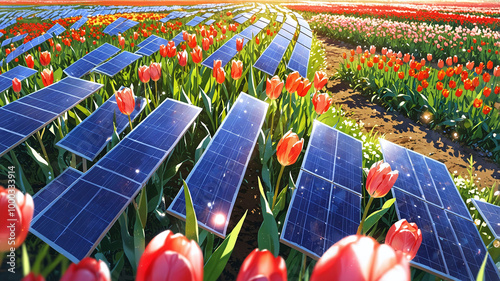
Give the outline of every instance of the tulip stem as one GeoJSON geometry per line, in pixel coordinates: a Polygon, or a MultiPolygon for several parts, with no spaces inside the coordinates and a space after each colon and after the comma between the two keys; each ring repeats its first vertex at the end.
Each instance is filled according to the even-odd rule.
{"type": "Polygon", "coordinates": [[[362,229],[366,218],[369,210],[374,198],[370,196],[370,198],[365,208],[362,219],[359,226],[357,231],[357,235],[363,234],[362,233],[362,229]]]}
{"type": "Polygon", "coordinates": [[[132,121],[131,122],[131,117],[129,114],[128,117],[129,123],[131,130],[133,130],[132,121]]]}
{"type": "Polygon", "coordinates": [[[304,279],[305,280],[304,276],[305,276],[306,265],[307,257],[305,254],[302,254],[303,259],[302,260],[301,270],[300,273],[298,281],[299,279],[299,281],[304,279]]]}
{"type": "Polygon", "coordinates": [[[44,145],[42,139],[42,137],[39,131],[38,131],[36,135],[40,145],[42,149],[42,152],[46,161],[47,161],[47,165],[51,166],[50,165],[50,161],[48,156],[44,145]]]}
{"type": "Polygon", "coordinates": [[[282,175],[284,171],[285,166],[282,165],[281,168],[280,172],[278,176],[277,183],[275,189],[274,195],[273,197],[272,208],[273,210],[276,202],[276,201],[278,193],[280,183],[282,175]]]}
{"type": "MultiPolygon", "coordinates": [[[[270,135],[271,145],[272,147],[272,137],[274,122],[274,116],[275,115],[271,114],[271,125],[269,135],[270,135]]],[[[273,100],[271,100],[271,103],[273,103],[273,100]]]]}

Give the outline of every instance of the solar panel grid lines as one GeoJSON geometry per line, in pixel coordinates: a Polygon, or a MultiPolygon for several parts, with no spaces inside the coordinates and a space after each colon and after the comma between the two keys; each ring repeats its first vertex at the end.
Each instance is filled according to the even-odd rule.
{"type": "Polygon", "coordinates": [[[301,31],[298,36],[297,40],[297,44],[298,43],[310,50],[312,45],[312,38],[303,33],[302,30],[301,31]]]}
{"type": "Polygon", "coordinates": [[[38,91],[0,108],[0,119],[4,121],[0,127],[1,131],[0,138],[0,157],[19,144],[36,132],[54,120],[59,116],[79,103],[86,98],[100,89],[103,85],[71,77],[67,77],[62,80],[38,91]],[[58,100],[58,103],[53,103],[54,100],[58,100]]]}
{"type": "Polygon", "coordinates": [[[287,67],[288,68],[295,71],[298,71],[301,76],[303,77],[307,77],[309,58],[310,54],[310,50],[300,44],[296,43],[289,61],[287,67]]]}
{"type": "MultiPolygon", "coordinates": [[[[241,93],[217,131],[203,154],[189,174],[186,182],[189,187],[199,226],[223,238],[226,236],[229,221],[242,181],[265,117],[268,108],[268,104],[245,93],[241,93]]],[[[181,219],[185,219],[185,202],[182,186],[177,195],[166,211],[181,219]]]]}
{"type": "Polygon", "coordinates": [[[96,72],[112,77],[137,60],[143,56],[126,51],[122,52],[105,63],[98,66],[93,69],[92,72],[96,72]]]}
{"type": "Polygon", "coordinates": [[[112,29],[108,31],[108,34],[113,35],[118,35],[118,33],[122,33],[126,31],[132,27],[140,23],[137,22],[129,19],[127,19],[127,20],[120,23],[112,29]]]}
{"type": "MultiPolygon", "coordinates": [[[[63,138],[56,145],[88,160],[93,161],[102,151],[110,141],[115,127],[118,134],[121,134],[129,125],[127,116],[121,113],[118,108],[114,95],[104,103],[72,130],[63,138]]],[[[130,117],[132,121],[140,114],[145,107],[146,103],[146,98],[136,97],[136,106],[130,117]]]]}
{"type": "Polygon", "coordinates": [[[257,60],[254,65],[254,67],[272,76],[276,71],[284,55],[287,48],[290,43],[290,40],[282,36],[278,33],[270,44],[265,50],[262,54],[257,60]]]}
{"type": "Polygon", "coordinates": [[[472,199],[472,202],[485,222],[496,239],[500,241],[500,207],[480,200],[472,199]]]}
{"type": "Polygon", "coordinates": [[[168,40],[160,37],[156,37],[158,38],[155,38],[148,43],[147,43],[136,52],[138,54],[149,56],[158,51],[159,51],[161,44],[166,45],[168,44],[168,40]]]}
{"type": "Polygon", "coordinates": [[[200,108],[170,99],[167,99],[117,145],[101,159],[86,173],[73,184],[32,221],[32,228],[29,230],[75,263],[87,256],[92,252],[110,228],[147,182],[154,172],[167,157],[200,113],[200,108]]]}
{"type": "Polygon", "coordinates": [[[202,65],[208,68],[213,69],[214,61],[221,60],[221,66],[223,67],[230,62],[233,57],[238,53],[236,47],[236,39],[243,39],[243,48],[250,41],[239,34],[236,34],[229,40],[225,43],[218,49],[205,59],[202,63],[202,65]]]}
{"type": "Polygon", "coordinates": [[[210,25],[214,23],[216,21],[214,19],[211,19],[207,20],[204,24],[206,25],[210,25]]]}
{"type": "Polygon", "coordinates": [[[157,36],[153,34],[151,35],[136,45],[137,47],[141,48],[146,45],[150,43],[158,38],[162,38],[157,36]]]}
{"type": "Polygon", "coordinates": [[[110,30],[111,31],[117,26],[128,19],[121,17],[120,17],[113,22],[108,25],[103,31],[104,33],[109,34],[110,30]]]}
{"type": "Polygon", "coordinates": [[[66,75],[74,77],[79,78],[89,73],[99,64],[103,62],[111,57],[121,50],[120,49],[108,43],[105,43],[96,49],[87,54],[80,59],[69,66],[65,69],[63,71],[66,75]]]}
{"type": "Polygon", "coordinates": [[[203,21],[205,20],[205,18],[198,16],[196,16],[187,23],[186,22],[186,26],[195,26],[199,24],[203,21]]]}

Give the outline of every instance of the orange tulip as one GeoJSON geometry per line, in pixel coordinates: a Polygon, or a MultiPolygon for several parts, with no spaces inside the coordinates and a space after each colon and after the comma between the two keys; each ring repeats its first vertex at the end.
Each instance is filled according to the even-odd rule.
{"type": "Polygon", "coordinates": [[[303,147],[304,139],[299,140],[298,135],[294,133],[290,130],[281,138],[278,144],[276,153],[278,161],[282,166],[288,166],[294,164],[299,156],[301,152],[303,147]]]}
{"type": "Polygon", "coordinates": [[[408,260],[412,260],[416,255],[422,242],[422,235],[421,231],[415,223],[408,223],[405,218],[392,225],[387,234],[385,240],[385,244],[390,245],[395,251],[401,251],[405,255],[408,260]]]}
{"type": "Polygon", "coordinates": [[[167,56],[170,58],[174,57],[176,54],[177,53],[176,50],[175,42],[171,41],[169,41],[167,45],[167,56]]]}
{"type": "Polygon", "coordinates": [[[287,281],[287,273],[286,264],[283,258],[279,256],[275,257],[270,251],[266,250],[260,251],[259,249],[255,249],[247,256],[240,268],[236,281],[262,280],[283,281],[287,281]]]}
{"type": "Polygon", "coordinates": [[[35,273],[31,272],[22,279],[20,280],[23,281],[45,281],[45,278],[40,274],[36,275],[35,273]]]}
{"type": "Polygon", "coordinates": [[[40,53],[40,63],[42,66],[46,66],[50,64],[51,60],[51,56],[50,52],[46,51],[40,53]]]}
{"type": "Polygon", "coordinates": [[[135,108],[135,99],[134,94],[130,88],[129,88],[124,87],[120,92],[120,90],[115,93],[115,96],[118,107],[120,111],[121,112],[126,115],[130,116],[133,112],[135,108]]]}
{"type": "Polygon", "coordinates": [[[160,46],[160,55],[163,57],[167,57],[167,47],[163,44],[161,45],[160,46]]]}
{"type": "Polygon", "coordinates": [[[489,73],[485,72],[483,75],[483,80],[486,84],[487,83],[489,82],[491,77],[489,73]]]}
{"type": "Polygon", "coordinates": [[[466,68],[470,71],[472,71],[472,70],[474,67],[474,62],[472,62],[468,61],[466,64],[466,68]]]}
{"type": "Polygon", "coordinates": [[[479,79],[478,77],[474,77],[472,80],[472,84],[474,87],[478,87],[479,85],[479,79]]]}
{"type": "Polygon", "coordinates": [[[399,79],[404,79],[404,75],[405,77],[404,72],[399,72],[398,75],[399,79]]]}
{"type": "Polygon", "coordinates": [[[152,62],[154,63],[151,63],[149,68],[150,76],[151,80],[156,81],[157,81],[160,79],[161,75],[161,64],[156,62],[152,62]]]}
{"type": "Polygon", "coordinates": [[[57,51],[60,52],[62,49],[60,44],[58,43],[57,42],[56,46],[55,46],[57,51]]]}
{"type": "Polygon", "coordinates": [[[136,32],[134,32],[133,35],[134,40],[137,40],[138,38],[138,33],[136,32]]]}
{"type": "Polygon", "coordinates": [[[440,80],[444,79],[444,78],[446,74],[446,73],[442,68],[438,73],[438,79],[440,80]]]}
{"type": "Polygon", "coordinates": [[[370,237],[357,235],[352,235],[342,239],[329,248],[317,262],[310,279],[312,281],[320,281],[327,280],[332,281],[349,280],[370,281],[381,280],[410,281],[410,271],[409,262],[402,254],[395,251],[388,245],[380,244],[374,239],[370,237]]]}
{"type": "Polygon", "coordinates": [[[427,59],[429,62],[432,61],[432,54],[427,54],[427,59]]]}
{"type": "Polygon", "coordinates": [[[312,85],[312,83],[306,78],[302,81],[300,81],[296,91],[299,96],[303,97],[307,94],[310,89],[312,85]]]}
{"type": "Polygon", "coordinates": [[[463,95],[463,90],[460,88],[458,88],[455,93],[455,94],[457,97],[461,97],[462,93],[463,95]]]}
{"type": "Polygon", "coordinates": [[[182,52],[178,52],[177,55],[179,65],[183,67],[186,66],[187,62],[187,53],[184,49],[182,52]]]}
{"type": "Polygon", "coordinates": [[[493,71],[493,75],[496,77],[499,77],[500,75],[500,66],[496,66],[493,71]]]}
{"type": "Polygon", "coordinates": [[[78,264],[71,264],[62,277],[59,281],[73,281],[77,280],[98,281],[111,281],[111,275],[106,263],[101,260],[97,260],[89,257],[82,259],[78,264]]]}
{"type": "Polygon", "coordinates": [[[150,80],[150,69],[148,66],[144,65],[140,67],[139,66],[138,73],[140,81],[144,83],[148,83],[150,80]]]}
{"type": "Polygon", "coordinates": [[[21,91],[22,87],[21,81],[17,78],[14,78],[12,81],[12,86],[15,93],[19,93],[21,91]]]}
{"type": "Polygon", "coordinates": [[[316,93],[313,97],[312,102],[314,106],[315,110],[318,115],[325,113],[330,107],[333,101],[333,100],[328,94],[324,93],[316,93]]]}
{"type": "Polygon", "coordinates": [[[483,102],[481,99],[476,98],[473,103],[473,106],[476,108],[480,108],[482,106],[483,102]]]}
{"type": "Polygon", "coordinates": [[[439,59],[438,62],[438,66],[439,68],[443,68],[444,66],[444,61],[441,59],[439,59]]]}
{"type": "Polygon", "coordinates": [[[456,82],[454,80],[450,80],[449,83],[448,87],[449,86],[452,90],[453,89],[456,87],[456,82]]]}
{"type": "Polygon", "coordinates": [[[203,38],[202,41],[202,46],[204,51],[208,51],[210,47],[210,40],[207,38],[203,38]]]}
{"type": "Polygon", "coordinates": [[[489,106],[484,106],[483,109],[483,114],[485,114],[486,115],[490,113],[491,109],[489,106]]]}
{"type": "Polygon", "coordinates": [[[266,94],[268,98],[272,100],[277,99],[280,95],[281,94],[284,83],[280,80],[278,76],[275,76],[270,79],[272,80],[267,79],[266,88],[266,94]]]}
{"type": "Polygon", "coordinates": [[[450,57],[449,56],[446,60],[446,64],[449,66],[450,66],[454,63],[452,63],[452,58],[450,57]]]}
{"type": "Polygon", "coordinates": [[[500,92],[500,87],[499,86],[495,86],[494,92],[497,96],[500,92]]]}
{"type": "Polygon", "coordinates": [[[491,93],[491,88],[487,87],[486,86],[483,90],[483,94],[485,97],[489,97],[489,96],[491,93]]]}
{"type": "Polygon", "coordinates": [[[242,38],[237,38],[236,41],[236,46],[237,52],[240,52],[242,50],[243,46],[244,39],[242,38]]]}
{"type": "Polygon", "coordinates": [[[287,76],[285,88],[290,93],[295,93],[298,86],[301,80],[300,73],[299,75],[298,71],[295,71],[293,72],[287,76]]]}
{"type": "Polygon", "coordinates": [[[53,75],[53,71],[49,69],[44,69],[41,73],[42,81],[44,86],[48,86],[52,84],[53,84],[54,77],[53,75]]]}
{"type": "Polygon", "coordinates": [[[219,60],[215,60],[217,61],[214,61],[213,73],[213,77],[215,77],[217,83],[222,84],[225,80],[225,72],[221,65],[222,62],[219,60]]]}
{"type": "Polygon", "coordinates": [[[24,241],[28,233],[33,215],[34,208],[34,204],[31,196],[28,194],[23,195],[23,193],[17,189],[11,188],[6,189],[0,186],[0,220],[2,227],[0,229],[0,252],[5,252],[10,251],[11,248],[18,248],[24,241]],[[15,221],[15,227],[12,228],[6,227],[11,224],[14,219],[15,221]]]}
{"type": "Polygon", "coordinates": [[[189,32],[188,34],[187,32],[183,30],[182,32],[183,36],[183,40],[186,41],[188,41],[189,36],[189,32]]]}
{"type": "Polygon", "coordinates": [[[192,59],[195,64],[197,64],[201,62],[203,58],[202,50],[199,46],[195,46],[191,52],[190,52],[192,59]]]}
{"type": "Polygon", "coordinates": [[[492,69],[493,67],[493,63],[490,59],[487,63],[487,69],[492,69]]]}
{"type": "Polygon", "coordinates": [[[436,89],[440,91],[442,90],[444,86],[442,82],[440,81],[439,80],[436,84],[436,89]]]}
{"type": "Polygon", "coordinates": [[[162,232],[152,239],[146,248],[140,259],[137,271],[136,281],[176,280],[183,281],[203,281],[203,271],[204,261],[202,251],[196,242],[188,239],[180,233],[174,235],[169,229],[162,232]]]}
{"type": "Polygon", "coordinates": [[[327,84],[328,80],[328,78],[325,72],[321,71],[316,71],[314,78],[314,85],[315,89],[319,91],[320,90],[327,84]]]}
{"type": "Polygon", "coordinates": [[[241,78],[243,69],[242,70],[243,64],[242,62],[238,60],[238,61],[233,60],[232,62],[231,71],[231,75],[232,79],[237,80],[240,78],[241,78]]]}
{"type": "Polygon", "coordinates": [[[191,48],[193,48],[197,46],[197,41],[196,34],[188,34],[188,46],[191,48]]]}
{"type": "Polygon", "coordinates": [[[366,189],[370,196],[374,198],[379,198],[383,197],[390,191],[397,179],[399,174],[397,170],[393,171],[392,172],[391,167],[388,163],[384,163],[382,160],[378,162],[374,163],[371,167],[366,180],[366,189]]]}
{"type": "Polygon", "coordinates": [[[29,54],[25,56],[25,61],[28,68],[32,68],[33,70],[34,66],[34,60],[32,56],[32,55],[29,54]]]}

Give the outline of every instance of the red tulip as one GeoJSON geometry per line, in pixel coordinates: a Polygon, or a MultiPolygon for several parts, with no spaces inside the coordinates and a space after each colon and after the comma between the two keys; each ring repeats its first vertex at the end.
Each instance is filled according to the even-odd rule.
{"type": "Polygon", "coordinates": [[[493,63],[490,59],[487,63],[487,69],[492,69],[493,67],[493,63]]]}
{"type": "Polygon", "coordinates": [[[163,57],[167,57],[167,47],[163,44],[161,45],[160,46],[160,55],[163,57]]]}
{"type": "Polygon", "coordinates": [[[478,77],[474,77],[472,80],[472,84],[474,87],[478,87],[479,85],[479,79],[478,77]]]}
{"type": "Polygon", "coordinates": [[[252,280],[256,281],[260,280],[279,281],[287,281],[287,273],[286,264],[282,257],[279,256],[275,258],[271,252],[267,250],[260,251],[257,249],[255,249],[247,256],[240,268],[236,281],[248,281],[252,280]]]}
{"type": "Polygon", "coordinates": [[[472,71],[472,70],[474,67],[474,62],[472,62],[468,61],[466,64],[466,68],[470,71],[472,71]]]}
{"type": "Polygon", "coordinates": [[[458,58],[455,54],[453,57],[453,63],[457,63],[458,62],[458,58]]]}
{"type": "Polygon", "coordinates": [[[186,41],[188,41],[189,36],[189,32],[188,34],[187,32],[183,30],[182,32],[183,36],[183,40],[186,41]]]}
{"type": "Polygon", "coordinates": [[[500,66],[496,66],[493,71],[493,75],[496,77],[499,77],[500,75],[500,66]]]}
{"type": "Polygon", "coordinates": [[[167,45],[167,56],[170,58],[174,57],[176,54],[176,49],[175,42],[171,41],[169,41],[167,45]]]}
{"type": "Polygon", "coordinates": [[[290,93],[295,93],[298,86],[301,80],[300,74],[296,71],[293,72],[287,76],[285,88],[290,93]]]}
{"type": "Polygon", "coordinates": [[[439,68],[443,68],[444,66],[444,61],[441,59],[439,59],[438,62],[438,66],[439,68]]]}
{"type": "Polygon", "coordinates": [[[395,251],[401,251],[410,261],[415,257],[422,242],[422,235],[421,231],[415,223],[408,223],[405,218],[392,225],[387,234],[385,240],[385,244],[390,245],[395,251]]]}
{"type": "Polygon", "coordinates": [[[197,46],[197,41],[196,34],[188,34],[188,46],[191,48],[193,48],[197,46]]]}
{"type": "Polygon", "coordinates": [[[195,46],[191,52],[190,52],[192,59],[195,64],[197,64],[201,62],[203,58],[202,50],[199,46],[195,46]]]}
{"type": "Polygon", "coordinates": [[[486,86],[483,90],[483,94],[485,97],[489,97],[489,96],[491,93],[491,88],[487,87],[486,86]]]}
{"type": "Polygon", "coordinates": [[[59,53],[62,49],[61,46],[58,42],[56,45],[56,49],[59,53]]]}
{"type": "Polygon", "coordinates": [[[455,93],[456,96],[459,97],[463,94],[463,90],[460,88],[458,88],[455,93]]]}
{"type": "Polygon", "coordinates": [[[42,81],[44,86],[48,86],[52,84],[53,84],[54,77],[53,75],[53,71],[49,69],[44,69],[41,73],[42,81]]]}
{"type": "Polygon", "coordinates": [[[22,87],[21,81],[17,78],[14,78],[12,81],[12,86],[15,93],[19,93],[21,91],[22,87]]]}
{"type": "Polygon", "coordinates": [[[166,230],[153,238],[146,248],[140,259],[137,271],[136,281],[150,281],[167,280],[190,281],[203,281],[203,269],[204,263],[202,251],[195,241],[191,241],[181,234],[173,234],[170,230],[166,230]]]}
{"type": "Polygon", "coordinates": [[[480,99],[476,98],[473,103],[473,106],[476,108],[478,108],[482,106],[483,101],[480,99]]]}
{"type": "Polygon", "coordinates": [[[244,39],[242,38],[237,38],[236,41],[236,46],[237,52],[240,52],[242,50],[243,46],[244,39]]]}
{"type": "Polygon", "coordinates": [[[314,85],[315,89],[319,91],[320,90],[327,84],[328,80],[328,78],[325,72],[321,71],[316,71],[314,78],[314,85]]]}
{"type": "Polygon", "coordinates": [[[452,58],[450,57],[449,56],[446,60],[446,64],[449,66],[450,66],[454,63],[452,63],[452,58]]]}
{"type": "Polygon", "coordinates": [[[333,100],[328,94],[324,93],[316,93],[313,97],[312,102],[314,106],[315,110],[318,115],[325,113],[330,107],[333,101],[333,100]]]}
{"type": "Polygon", "coordinates": [[[24,241],[28,233],[33,215],[34,208],[34,204],[31,196],[28,194],[23,195],[23,193],[17,189],[11,188],[6,189],[0,186],[0,220],[2,227],[0,229],[0,252],[6,252],[11,250],[9,249],[19,247],[24,241]],[[15,220],[13,227],[7,227],[12,225],[14,220],[15,220]]]}
{"type": "Polygon", "coordinates": [[[139,35],[138,34],[137,32],[134,32],[133,35],[134,40],[137,40],[139,35]]]}
{"type": "Polygon", "coordinates": [[[150,64],[149,71],[151,80],[156,81],[157,81],[160,79],[161,75],[161,64],[156,62],[150,64]]]}
{"type": "Polygon", "coordinates": [[[438,73],[438,79],[440,80],[444,79],[444,78],[446,74],[446,73],[442,68],[438,73]]]}
{"type": "Polygon", "coordinates": [[[432,61],[432,54],[427,54],[427,59],[429,62],[432,61]]]}
{"type": "Polygon", "coordinates": [[[187,64],[187,53],[184,49],[182,52],[178,52],[177,55],[179,65],[183,67],[187,64]]]}
{"type": "Polygon", "coordinates": [[[130,88],[129,88],[124,87],[120,92],[120,90],[115,93],[115,96],[118,107],[120,111],[121,112],[126,115],[130,116],[133,112],[135,108],[135,99],[134,94],[130,88]]]}
{"type": "Polygon", "coordinates": [[[485,114],[486,115],[490,113],[491,109],[489,106],[484,106],[483,109],[483,114],[485,114]]]}
{"type": "Polygon", "coordinates": [[[302,81],[300,81],[298,86],[297,87],[296,91],[299,96],[303,97],[307,94],[310,89],[312,85],[312,83],[306,78],[302,81]]]}
{"type": "Polygon", "coordinates": [[[32,68],[33,70],[34,66],[34,60],[32,56],[32,55],[29,54],[25,56],[25,60],[27,67],[32,68]]]}
{"type": "Polygon", "coordinates": [[[448,98],[449,94],[449,90],[447,89],[443,89],[442,91],[442,95],[446,98],[448,98]]]}
{"type": "Polygon", "coordinates": [[[494,92],[497,96],[500,92],[500,87],[499,86],[495,86],[494,92]]]}
{"type": "Polygon", "coordinates": [[[204,51],[208,51],[210,47],[210,42],[208,38],[203,38],[202,41],[202,46],[204,51]]]}
{"type": "Polygon", "coordinates": [[[266,94],[268,98],[272,100],[277,99],[280,95],[281,94],[284,83],[280,80],[278,76],[275,76],[270,79],[272,80],[267,79],[266,88],[266,94]]]}
{"type": "Polygon", "coordinates": [[[40,62],[42,66],[46,66],[50,64],[51,58],[51,56],[50,52],[46,51],[45,51],[41,53],[40,54],[40,62]]]}
{"type": "Polygon", "coordinates": [[[101,260],[96,260],[92,258],[88,257],[82,260],[77,264],[71,264],[60,280],[61,281],[111,281],[111,277],[110,272],[106,264],[101,260]]]}
{"type": "Polygon", "coordinates": [[[140,67],[139,66],[138,73],[140,81],[144,83],[148,83],[150,80],[150,69],[148,66],[144,65],[140,67]]]}
{"type": "Polygon", "coordinates": [[[376,198],[380,198],[385,196],[390,190],[393,186],[397,179],[399,174],[397,170],[393,171],[392,172],[391,167],[388,163],[384,163],[382,160],[378,162],[374,163],[371,167],[366,180],[366,189],[370,196],[376,198]]]}
{"type": "Polygon", "coordinates": [[[294,164],[299,156],[301,152],[303,147],[304,139],[299,140],[298,135],[290,130],[281,138],[277,146],[277,150],[276,152],[277,158],[279,162],[282,166],[288,166],[294,164]]]}
{"type": "Polygon", "coordinates": [[[449,86],[452,90],[453,89],[456,87],[456,82],[454,80],[450,80],[449,82],[449,86]]]}
{"type": "Polygon", "coordinates": [[[400,253],[396,252],[389,246],[384,244],[380,244],[372,238],[365,236],[353,235],[344,238],[333,245],[326,251],[316,264],[310,279],[310,281],[322,281],[327,280],[331,281],[344,280],[371,281],[379,280],[406,281],[410,281],[410,269],[408,260],[400,253]]]}
{"type": "Polygon", "coordinates": [[[231,77],[235,80],[239,80],[237,79],[241,78],[243,69],[242,70],[243,64],[242,62],[238,60],[238,61],[233,60],[232,62],[231,71],[231,77]]]}
{"type": "Polygon", "coordinates": [[[404,79],[404,75],[405,77],[404,72],[399,72],[398,75],[399,79],[404,79]]]}
{"type": "Polygon", "coordinates": [[[21,281],[45,281],[45,278],[40,274],[36,275],[32,272],[31,272],[23,278],[22,277],[21,281]]]}
{"type": "Polygon", "coordinates": [[[486,84],[487,83],[489,82],[491,77],[489,73],[485,72],[483,75],[483,80],[486,84]]]}

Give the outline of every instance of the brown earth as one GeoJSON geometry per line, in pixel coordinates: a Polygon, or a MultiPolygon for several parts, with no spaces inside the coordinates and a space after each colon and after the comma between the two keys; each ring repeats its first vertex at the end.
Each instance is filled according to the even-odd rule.
{"type": "MultiPolygon", "coordinates": [[[[412,120],[396,112],[387,111],[384,107],[370,102],[367,97],[351,89],[348,84],[339,80],[329,81],[327,87],[334,95],[334,103],[341,104],[348,114],[350,118],[363,123],[366,130],[370,131],[373,127],[374,132],[385,135],[386,139],[397,144],[442,162],[446,164],[450,172],[463,176],[467,175],[468,160],[472,154],[475,163],[476,181],[483,187],[490,187],[496,183],[497,188],[500,183],[500,165],[489,159],[484,152],[475,149],[452,140],[444,135],[412,120]]],[[[318,39],[324,42],[326,52],[327,74],[333,76],[342,59],[342,54],[351,50],[354,46],[318,34],[318,39]]]]}

